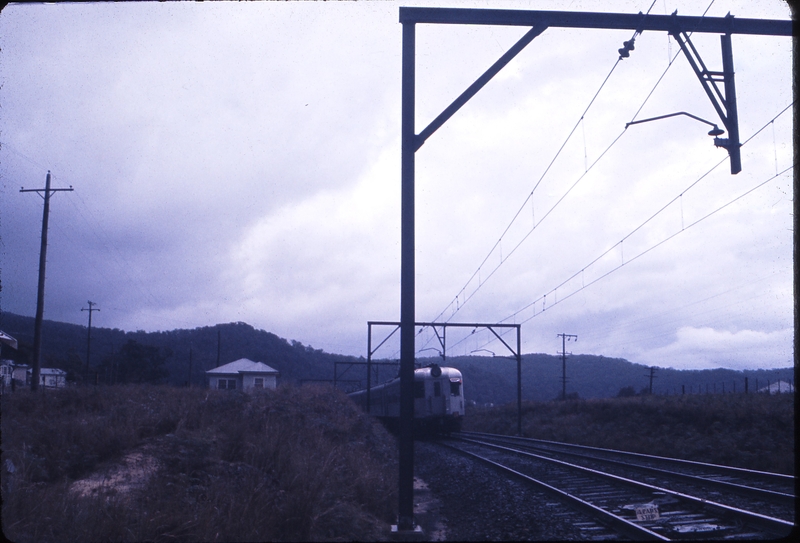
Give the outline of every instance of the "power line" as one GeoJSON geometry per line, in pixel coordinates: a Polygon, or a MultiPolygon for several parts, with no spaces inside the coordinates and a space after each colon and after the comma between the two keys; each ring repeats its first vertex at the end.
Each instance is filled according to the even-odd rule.
{"type": "Polygon", "coordinates": [[[86,368],[85,373],[85,382],[88,383],[89,376],[90,358],[91,336],[91,330],[92,312],[101,310],[93,307],[97,304],[88,300],[88,309],[82,307],[81,311],[88,311],[89,313],[88,319],[87,342],[86,368]]]}
{"type": "MultiPolygon", "coordinates": [[[[670,240],[678,235],[717,213],[771,181],[792,170],[797,164],[795,164],[774,175],[763,181],[757,185],[685,227],[624,262],[589,283],[582,286],[573,292],[554,302],[550,307],[562,302],[604,278],[670,240]]],[[[500,322],[510,319],[544,299],[544,295],[500,322]]],[[[540,315],[543,311],[522,321],[521,323],[527,322],[536,316],[540,315]]],[[[552,293],[569,281],[569,279],[549,292],[552,293]]],[[[578,274],[574,274],[573,278],[578,274]]]]}
{"type": "MultiPolygon", "coordinates": [[[[607,338],[611,331],[626,328],[631,331],[644,330],[644,324],[656,318],[687,309],[697,305],[705,303],[738,290],[744,287],[764,280],[771,276],[780,273],[785,273],[786,270],[780,270],[768,275],[753,279],[709,296],[656,313],[650,314],[646,317],[619,325],[614,325],[604,328],[595,328],[588,334],[583,335],[588,336],[590,340],[598,337],[607,338]]],[[[737,298],[734,302],[723,305],[701,312],[697,312],[692,315],[696,316],[721,311],[732,306],[742,304],[767,295],[763,292],[747,298],[737,298]]],[[[668,332],[654,334],[629,341],[606,344],[603,348],[612,348],[648,340],[656,339],[675,333],[672,329],[668,332]]],[[[668,326],[672,321],[661,321],[661,326],[668,326]]],[[[704,325],[711,325],[718,321],[704,322],[704,325]]],[[[652,332],[652,326],[647,325],[646,330],[652,332]]]]}
{"type": "MultiPolygon", "coordinates": [[[[566,399],[566,384],[567,380],[566,373],[566,360],[567,354],[565,347],[566,341],[570,341],[573,339],[577,342],[578,336],[574,334],[561,333],[556,335],[562,338],[562,351],[558,354],[561,354],[562,360],[562,393],[561,397],[562,401],[566,399]]],[[[573,353],[569,353],[570,355],[573,353]]]]}
{"type": "MultiPolygon", "coordinates": [[[[451,308],[454,302],[458,308],[456,312],[467,302],[459,305],[459,296],[463,293],[465,293],[468,286],[476,276],[479,276],[482,268],[486,263],[494,252],[501,244],[502,240],[530,201],[534,193],[580,125],[588,111],[607,82],[619,63],[621,59],[618,58],[583,112],[545,169],[524,201],[491,249],[478,267],[458,293],[455,299],[448,304],[432,321],[438,321],[450,306],[451,308]]],[[[485,281],[480,281],[476,292],[480,288],[485,281]]],[[[488,280],[497,268],[485,279],[488,280]]],[[[505,260],[501,258],[501,265],[505,260]]],[[[467,300],[473,296],[471,294],[467,300]]],[[[535,224],[531,231],[535,228],[535,224]]],[[[452,315],[447,319],[452,318],[452,315]]]]}
{"type": "MultiPolygon", "coordinates": [[[[69,233],[76,228],[69,221],[58,233],[73,245],[71,250],[80,253],[89,264],[93,263],[97,265],[86,265],[87,273],[93,273],[98,276],[98,281],[107,280],[108,274],[102,274],[97,271],[98,265],[108,269],[108,261],[113,264],[117,275],[122,275],[129,285],[137,291],[142,298],[148,299],[155,304],[163,306],[152,290],[145,285],[142,280],[133,276],[132,270],[138,270],[120,250],[119,246],[110,240],[110,236],[103,226],[103,221],[99,220],[92,209],[81,196],[79,192],[75,192],[77,202],[71,198],[67,200],[69,204],[88,230],[105,250],[104,259],[98,261],[96,257],[84,250],[84,245],[80,243],[80,236],[76,237],[69,233]]],[[[41,167],[40,163],[7,142],[1,141],[0,147],[12,153],[26,162],[25,166],[41,167]]],[[[154,312],[140,311],[146,314],[151,314],[161,320],[165,320],[182,325],[191,325],[191,323],[182,320],[170,318],[154,312]]],[[[51,174],[53,183],[59,180],[65,183],[69,181],[64,175],[51,174]]],[[[106,308],[114,310],[118,308],[112,306],[106,308]]]]}
{"type": "Polygon", "coordinates": [[[35,192],[43,197],[44,203],[41,238],[37,300],[34,331],[34,346],[31,391],[37,391],[40,377],[42,328],[44,304],[44,293],[48,226],[51,194],[62,191],[73,191],[72,187],[51,189],[51,172],[47,171],[45,189],[27,189],[21,188],[19,192],[35,192]]]}
{"type": "MultiPolygon", "coordinates": [[[[586,167],[584,172],[538,222],[534,220],[531,228],[507,255],[503,259],[501,242],[521,214],[536,190],[566,145],[571,139],[579,125],[582,125],[585,116],[623,57],[627,57],[629,51],[633,49],[633,43],[638,32],[634,31],[632,38],[625,42],[624,48],[619,50],[620,56],[616,61],[585,109],[581,116],[572,129],[508,225],[482,262],[458,292],[456,296],[433,320],[439,320],[449,308],[456,307],[445,321],[449,322],[472,298],[517,249],[566,197],[575,187],[618,141],[626,131],[624,130],[614,139],[590,166],[586,167]],[[482,281],[479,277],[483,267],[498,247],[501,251],[500,261],[482,281]],[[478,279],[478,285],[473,292],[467,295],[467,288],[477,275],[478,279]],[[460,301],[463,294],[464,300],[460,301]]],[[[679,54],[680,50],[668,65],[634,115],[631,120],[634,120],[647,102],[679,54]]],[[[704,17],[714,3],[712,0],[700,17],[704,17]]],[[[644,15],[648,15],[655,4],[655,0],[644,15]]]]}
{"type": "MultiPolygon", "coordinates": [[[[792,170],[796,166],[794,164],[761,182],[755,186],[676,232],[605,273],[565,296],[551,303],[550,308],[562,302],[615,272],[631,262],[641,257],[680,234],[719,212],[773,180],[792,170]]],[[[548,292],[505,318],[498,321],[502,323],[512,319],[517,322],[516,317],[529,308],[534,307],[534,314],[518,323],[523,324],[542,314],[547,308],[543,307],[543,310],[538,313],[535,312],[535,304],[546,301],[548,294],[556,294],[558,289],[566,284],[621,244],[629,237],[644,226],[678,199],[680,195],[672,199],[672,200],[621,240],[589,264],[548,292]]],[[[792,106],[794,102],[778,113],[778,114],[744,142],[742,146],[749,142],[758,134],[784,113],[792,106]]],[[[727,158],[720,161],[683,191],[681,195],[696,185],[724,162],[727,158]]],[[[489,345],[492,341],[485,343],[482,347],[489,345]]],[[[461,342],[455,342],[454,347],[461,342]]]]}
{"type": "MultiPolygon", "coordinates": [[[[559,289],[580,275],[586,270],[621,245],[634,234],[658,216],[690,190],[696,186],[728,159],[724,158],[693,182],[678,195],[671,200],[615,244],[585,266],[542,296],[504,319],[500,323],[513,318],[540,301],[544,302],[548,294],[555,295],[559,289]]],[[[709,216],[717,212],[766,183],[793,168],[789,167],[776,175],[704,217],[687,226],[683,226],[681,231],[695,225],[709,216]]],[[[623,260],[621,265],[588,284],[584,284],[581,288],[569,295],[569,297],[609,274],[673,237],[673,235],[626,262],[623,260]]],[[[753,140],[754,137],[790,109],[793,103],[783,109],[751,136],[741,144],[743,146],[753,140]]],[[[551,306],[565,300],[565,297],[560,300],[556,300],[551,306]]]]}

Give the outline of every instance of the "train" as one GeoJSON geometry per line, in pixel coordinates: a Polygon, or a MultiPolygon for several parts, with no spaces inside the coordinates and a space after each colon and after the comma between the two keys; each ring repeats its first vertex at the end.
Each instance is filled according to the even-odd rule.
{"type": "MultiPolygon", "coordinates": [[[[414,434],[447,434],[461,430],[465,406],[462,373],[453,367],[441,367],[436,364],[431,364],[425,367],[414,369],[414,434]]],[[[369,390],[369,408],[367,404],[367,389],[348,394],[363,410],[380,419],[391,430],[396,432],[399,427],[400,401],[400,378],[398,377],[373,387],[369,390]]]]}

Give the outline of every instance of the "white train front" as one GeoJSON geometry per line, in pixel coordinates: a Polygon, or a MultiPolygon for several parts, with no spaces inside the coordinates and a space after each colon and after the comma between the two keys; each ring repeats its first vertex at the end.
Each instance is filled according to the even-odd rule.
{"type": "MultiPolygon", "coordinates": [[[[415,369],[414,392],[414,426],[416,431],[449,433],[453,431],[460,431],[465,407],[462,376],[459,370],[449,367],[443,367],[433,364],[427,367],[415,369]]],[[[400,379],[396,378],[370,389],[370,406],[367,410],[367,389],[348,394],[359,406],[370,414],[379,418],[392,430],[397,430],[399,422],[400,402],[400,379]]]]}

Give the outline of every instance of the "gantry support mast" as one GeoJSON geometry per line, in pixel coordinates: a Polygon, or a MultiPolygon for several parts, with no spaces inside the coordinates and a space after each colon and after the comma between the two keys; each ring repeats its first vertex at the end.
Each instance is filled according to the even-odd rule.
{"type": "MultiPolygon", "coordinates": [[[[723,59],[726,96],[721,100],[726,111],[717,111],[729,132],[727,140],[714,141],[720,146],[726,147],[731,156],[731,171],[742,169],[737,165],[739,145],[736,123],[732,57],[724,50],[732,34],[792,36],[792,21],[741,19],[730,16],[723,18],[656,15],[516,10],[401,7],[398,14],[402,29],[401,206],[401,322],[400,326],[401,358],[400,364],[401,392],[399,449],[400,455],[399,478],[399,513],[397,529],[402,532],[414,531],[413,508],[413,402],[415,301],[415,224],[414,211],[415,153],[433,133],[454,114],[531,41],[549,27],[585,28],[667,32],[678,38],[682,32],[720,33],[723,40],[723,59]],[[520,26],[532,28],[516,44],[418,135],[415,130],[415,24],[459,24],[520,26]]],[[[705,89],[710,83],[712,75],[700,77],[705,89]]]]}

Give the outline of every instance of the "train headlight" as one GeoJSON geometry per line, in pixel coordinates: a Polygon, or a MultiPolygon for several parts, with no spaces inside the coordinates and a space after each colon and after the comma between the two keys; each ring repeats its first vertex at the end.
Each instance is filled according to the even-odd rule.
{"type": "Polygon", "coordinates": [[[441,368],[436,364],[431,364],[431,376],[435,378],[437,378],[441,376],[442,372],[441,368]]]}

